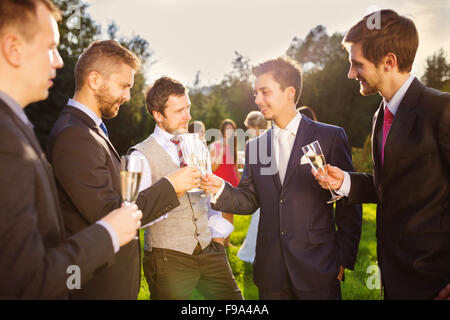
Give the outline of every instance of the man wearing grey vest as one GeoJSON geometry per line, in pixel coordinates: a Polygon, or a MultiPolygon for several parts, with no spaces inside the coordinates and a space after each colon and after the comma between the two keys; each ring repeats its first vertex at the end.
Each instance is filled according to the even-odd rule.
{"type": "MultiPolygon", "coordinates": [[[[228,300],[243,299],[241,292],[236,283],[229,264],[224,246],[214,239],[208,224],[208,218],[207,214],[209,197],[201,199],[200,194],[186,194],[179,199],[180,205],[152,224],[146,229],[143,265],[146,278],[148,282],[152,300],[161,299],[188,299],[195,288],[207,299],[220,300],[228,300]]],[[[190,119],[190,101],[185,88],[182,84],[168,77],[162,77],[156,81],[148,91],[146,97],[146,103],[149,113],[154,117],[157,124],[153,133],[145,140],[131,148],[132,155],[143,155],[146,160],[141,184],[141,188],[146,188],[156,181],[179,168],[182,164],[183,160],[179,153],[174,132],[187,132],[188,123],[190,119]]],[[[221,239],[227,235],[220,235],[221,239]]]]}

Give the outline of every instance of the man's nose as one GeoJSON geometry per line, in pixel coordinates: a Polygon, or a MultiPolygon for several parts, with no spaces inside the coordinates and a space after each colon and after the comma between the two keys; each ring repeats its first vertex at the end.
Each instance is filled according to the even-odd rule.
{"type": "Polygon", "coordinates": [[[58,50],[55,50],[54,55],[54,68],[57,69],[61,69],[64,65],[64,63],[62,57],[60,55],[58,50]]]}
{"type": "Polygon", "coordinates": [[[351,67],[350,66],[349,71],[347,77],[350,79],[355,79],[357,76],[357,72],[351,67]]]}

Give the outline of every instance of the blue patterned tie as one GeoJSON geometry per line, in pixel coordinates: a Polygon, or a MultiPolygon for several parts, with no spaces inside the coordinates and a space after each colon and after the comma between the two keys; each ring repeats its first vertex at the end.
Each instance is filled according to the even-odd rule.
{"type": "Polygon", "coordinates": [[[109,138],[107,129],[103,122],[100,124],[100,127],[107,137],[109,138]]]}

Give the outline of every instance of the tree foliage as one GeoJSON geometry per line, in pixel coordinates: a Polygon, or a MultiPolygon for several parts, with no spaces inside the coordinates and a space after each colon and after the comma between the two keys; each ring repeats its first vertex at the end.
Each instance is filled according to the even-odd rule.
{"type": "Polygon", "coordinates": [[[450,63],[447,63],[446,59],[446,55],[443,49],[439,49],[439,50],[426,60],[427,65],[426,70],[421,80],[428,86],[436,89],[445,91],[450,92],[450,63]]]}
{"type": "MultiPolygon", "coordinates": [[[[378,94],[367,97],[360,96],[358,82],[347,78],[349,65],[347,52],[342,48],[341,42],[344,35],[340,33],[328,34],[324,26],[320,25],[311,30],[304,39],[294,37],[285,54],[296,60],[302,65],[304,72],[303,90],[298,106],[306,105],[313,109],[317,115],[319,121],[340,126],[345,129],[351,146],[362,148],[370,132],[372,117],[381,99],[378,94]]],[[[59,49],[65,64],[58,74],[47,100],[32,105],[25,110],[35,127],[35,131],[41,143],[45,147],[47,138],[53,125],[67,101],[74,94],[74,68],[78,57],[92,41],[103,38],[100,27],[86,12],[87,5],[80,0],[55,0],[56,5],[61,9],[63,17],[60,27],[61,43],[59,49]]],[[[235,56],[231,62],[230,71],[220,83],[206,87],[200,87],[201,79],[201,71],[197,72],[193,86],[188,89],[192,105],[191,114],[193,120],[202,120],[207,128],[218,128],[223,119],[232,118],[240,128],[245,129],[243,121],[249,112],[257,109],[254,100],[250,59],[237,51],[235,56]]],[[[131,37],[124,37],[119,34],[119,26],[112,22],[108,27],[105,33],[109,39],[114,39],[134,52],[143,61],[143,67],[136,75],[130,101],[124,104],[116,118],[105,121],[113,143],[121,154],[125,153],[129,147],[145,139],[153,130],[155,122],[145,109],[146,72],[152,65],[153,52],[148,41],[138,35],[131,37]]],[[[426,85],[450,92],[450,66],[446,60],[445,52],[441,49],[427,60],[427,68],[422,78],[426,85]]]]}

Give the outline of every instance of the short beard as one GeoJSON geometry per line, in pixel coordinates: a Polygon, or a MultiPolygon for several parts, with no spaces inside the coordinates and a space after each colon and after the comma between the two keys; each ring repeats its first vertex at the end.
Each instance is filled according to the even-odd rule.
{"type": "Polygon", "coordinates": [[[169,133],[174,135],[178,135],[188,133],[188,128],[171,128],[165,125],[164,126],[164,122],[160,122],[158,125],[160,126],[160,128],[169,133]]]}
{"type": "Polygon", "coordinates": [[[101,87],[98,93],[94,93],[94,96],[97,101],[100,113],[102,118],[108,119],[116,117],[118,113],[118,108],[115,108],[114,105],[119,102],[119,105],[123,103],[123,99],[121,98],[117,99],[109,94],[109,92],[106,87],[101,87]]]}

